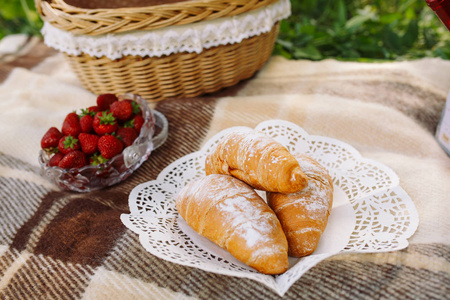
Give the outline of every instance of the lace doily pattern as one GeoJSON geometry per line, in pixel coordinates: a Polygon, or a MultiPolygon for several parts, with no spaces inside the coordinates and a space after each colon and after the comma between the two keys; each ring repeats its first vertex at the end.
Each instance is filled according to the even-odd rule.
{"type": "Polygon", "coordinates": [[[45,21],[42,31],[45,44],[67,54],[74,55],[88,54],[93,57],[106,57],[113,60],[130,55],[144,57],[159,57],[172,54],[185,52],[192,53],[200,53],[205,49],[222,45],[238,43],[247,38],[269,32],[275,23],[290,16],[290,0],[281,0],[271,5],[234,16],[184,25],[173,26],[147,31],[136,31],[124,33],[114,33],[95,36],[78,35],[56,28],[45,21]]]}
{"type": "Polygon", "coordinates": [[[260,282],[271,288],[281,295],[308,270],[324,259],[340,252],[374,252],[398,250],[407,247],[408,243],[407,239],[414,233],[418,225],[418,217],[416,209],[411,199],[399,185],[398,177],[391,169],[377,162],[363,158],[353,147],[340,141],[325,137],[310,135],[297,125],[283,120],[271,120],[259,124],[255,129],[262,131],[284,145],[292,152],[303,152],[313,157],[329,170],[336,190],[341,191],[340,201],[348,204],[353,213],[354,224],[347,236],[341,237],[346,241],[339,249],[323,250],[301,259],[290,258],[290,267],[288,271],[278,276],[263,275],[227,255],[211,242],[198,235],[179,217],[175,207],[175,198],[184,185],[204,175],[204,159],[216,146],[219,140],[231,130],[252,130],[246,127],[234,127],[222,131],[206,142],[200,151],[192,153],[179,159],[168,166],[161,172],[156,180],[144,183],[134,188],[129,197],[130,214],[123,214],[120,219],[130,229],[139,234],[141,243],[146,250],[163,259],[176,263],[197,268],[216,273],[249,278],[260,282]]]}

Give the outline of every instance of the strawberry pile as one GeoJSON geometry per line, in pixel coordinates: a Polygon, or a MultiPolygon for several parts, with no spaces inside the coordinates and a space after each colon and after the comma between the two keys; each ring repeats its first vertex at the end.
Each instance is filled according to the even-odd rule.
{"type": "Polygon", "coordinates": [[[97,105],[82,109],[80,114],[73,112],[69,113],[65,118],[60,131],[57,127],[51,127],[44,135],[41,140],[41,148],[52,156],[48,162],[48,166],[57,166],[65,169],[76,168],[80,168],[87,165],[97,165],[105,162],[122,152],[124,148],[130,146],[139,135],[141,128],[145,121],[143,117],[139,104],[132,100],[128,99],[120,100],[113,94],[102,94],[97,97],[97,105]]]}

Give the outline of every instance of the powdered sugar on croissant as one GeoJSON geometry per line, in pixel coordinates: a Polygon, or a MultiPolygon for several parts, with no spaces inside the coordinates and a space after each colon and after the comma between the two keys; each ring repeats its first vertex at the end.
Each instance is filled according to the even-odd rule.
{"type": "Polygon", "coordinates": [[[274,193],[267,193],[267,199],[269,206],[273,209],[281,223],[289,244],[289,255],[297,257],[305,256],[314,252],[318,245],[321,236],[327,225],[329,215],[331,210],[333,199],[333,185],[332,180],[327,170],[316,161],[305,155],[294,155],[298,160],[302,169],[308,178],[308,186],[300,192],[290,194],[274,193]]]}
{"type": "Polygon", "coordinates": [[[248,185],[232,176],[213,174],[202,178],[185,186],[177,197],[176,202],[177,209],[182,218],[196,231],[228,251],[239,260],[265,274],[279,274],[284,272],[288,269],[287,241],[279,221],[274,213],[260,196],[248,185]]]}
{"type": "Polygon", "coordinates": [[[286,193],[293,193],[302,190],[307,184],[307,179],[296,159],[294,158],[284,146],[262,133],[257,131],[234,131],[225,136],[221,140],[214,151],[206,157],[205,166],[206,174],[222,174],[231,175],[243,181],[257,189],[268,191],[286,193]]]}

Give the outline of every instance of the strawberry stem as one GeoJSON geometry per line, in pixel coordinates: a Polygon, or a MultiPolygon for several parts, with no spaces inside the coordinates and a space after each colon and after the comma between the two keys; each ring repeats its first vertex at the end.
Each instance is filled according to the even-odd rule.
{"type": "Polygon", "coordinates": [[[80,118],[87,115],[92,115],[90,116],[94,117],[96,113],[95,111],[91,111],[87,108],[83,108],[85,109],[81,109],[81,114],[79,116],[80,118]]]}
{"type": "Polygon", "coordinates": [[[112,112],[110,113],[104,113],[99,117],[100,121],[100,124],[109,125],[114,125],[116,122],[116,118],[114,117],[112,112]]]}
{"type": "Polygon", "coordinates": [[[126,121],[123,126],[123,127],[130,128],[134,128],[134,119],[132,119],[127,121],[126,121]]]}
{"type": "Polygon", "coordinates": [[[139,114],[141,110],[140,107],[140,105],[133,100],[131,101],[132,109],[133,114],[139,114]]]}
{"type": "Polygon", "coordinates": [[[70,148],[74,149],[75,145],[78,143],[78,139],[75,138],[70,135],[66,137],[63,143],[65,149],[69,149],[70,148]]]}
{"type": "Polygon", "coordinates": [[[59,148],[57,147],[51,147],[43,149],[49,154],[54,154],[59,152],[59,148]]]}
{"type": "Polygon", "coordinates": [[[95,166],[101,164],[105,163],[109,160],[105,158],[98,152],[92,155],[90,160],[90,164],[95,166]]]}

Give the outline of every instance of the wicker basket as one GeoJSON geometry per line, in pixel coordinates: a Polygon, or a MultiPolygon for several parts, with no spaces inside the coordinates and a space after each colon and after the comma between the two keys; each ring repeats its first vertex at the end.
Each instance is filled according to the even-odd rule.
{"type": "MultiPolygon", "coordinates": [[[[105,56],[98,58],[87,54],[75,55],[64,53],[74,71],[87,89],[96,94],[111,92],[119,94],[128,93],[140,94],[149,101],[156,101],[174,97],[192,97],[211,92],[234,85],[240,81],[249,78],[262,67],[271,55],[279,27],[278,21],[269,32],[245,39],[238,43],[217,46],[206,49],[199,53],[191,53],[185,52],[157,57],[126,56],[119,59],[111,59],[105,56]]],[[[201,0],[181,1],[173,0],[171,4],[153,5],[151,0],[118,1],[122,7],[92,8],[93,6],[102,7],[112,6],[110,1],[105,6],[96,1],[70,0],[36,0],[37,9],[43,20],[60,29],[74,34],[90,36],[139,30],[149,30],[233,16],[275,3],[279,0],[201,0]]]]}

